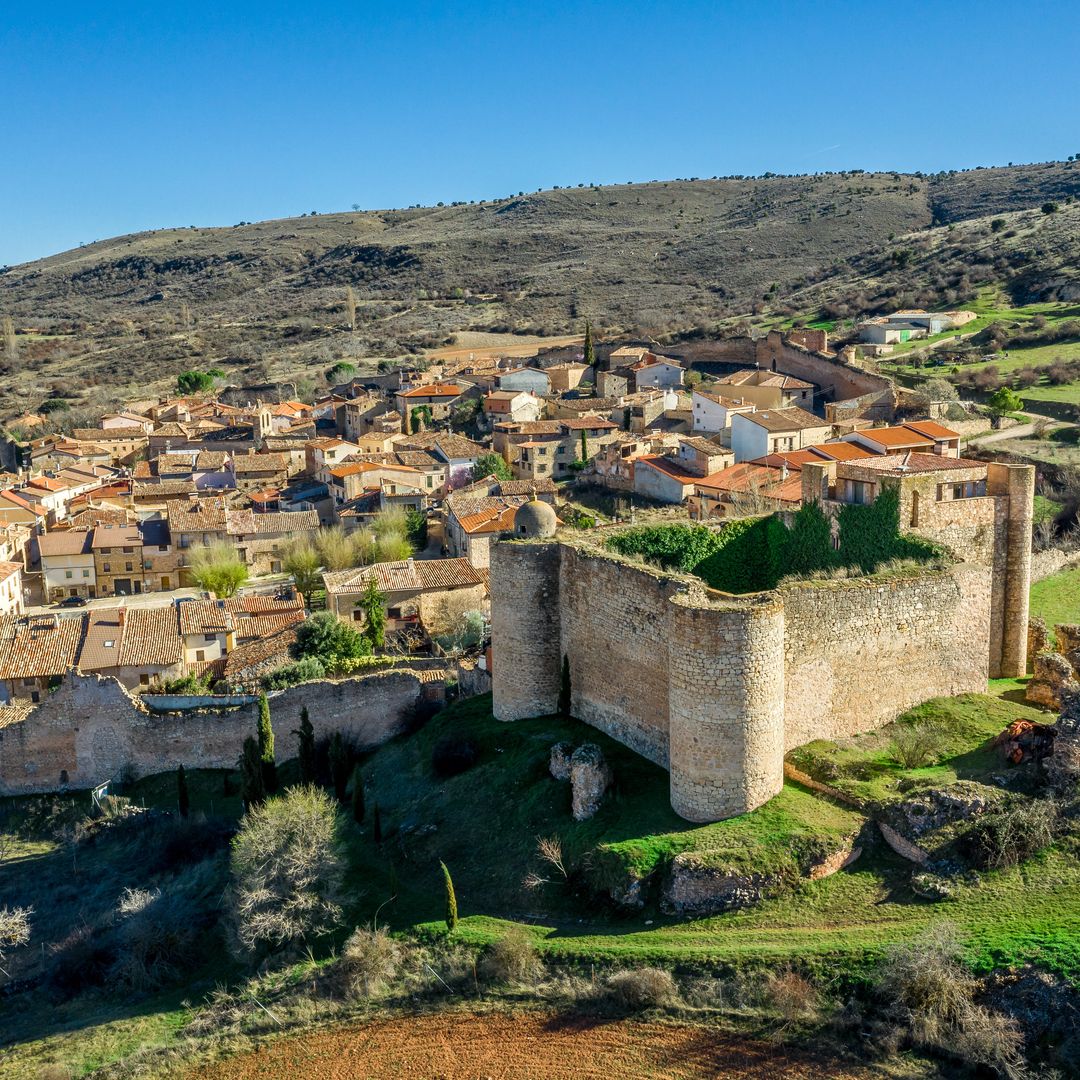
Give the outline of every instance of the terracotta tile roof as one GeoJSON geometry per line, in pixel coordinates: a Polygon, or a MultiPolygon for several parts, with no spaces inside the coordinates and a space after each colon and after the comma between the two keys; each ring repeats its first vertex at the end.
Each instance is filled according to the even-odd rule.
{"type": "Polygon", "coordinates": [[[115,427],[106,429],[96,428],[77,428],[72,430],[71,437],[79,441],[98,443],[117,441],[127,442],[133,440],[146,439],[146,433],[142,427],[131,426],[129,427],[115,427]]]}
{"type": "Polygon", "coordinates": [[[969,459],[947,457],[932,453],[905,452],[871,456],[851,463],[854,468],[898,475],[979,469],[985,472],[986,463],[969,459]]]}
{"type": "Polygon", "coordinates": [[[427,397],[442,397],[447,398],[460,396],[463,391],[457,386],[453,384],[431,384],[426,386],[421,386],[406,390],[397,392],[397,396],[406,398],[427,397]]]}
{"type": "Polygon", "coordinates": [[[697,481],[696,485],[698,493],[733,494],[756,494],[783,502],[802,503],[802,479],[797,471],[789,471],[785,478],[782,470],[744,461],[697,481]]]}
{"type": "Polygon", "coordinates": [[[929,448],[933,446],[934,438],[920,433],[909,427],[886,427],[867,429],[863,429],[855,433],[859,438],[864,438],[878,445],[892,450],[907,449],[913,449],[921,447],[929,448]]]}
{"type": "Polygon", "coordinates": [[[368,581],[374,578],[380,591],[384,593],[419,591],[434,591],[479,585],[483,582],[482,575],[464,558],[429,560],[410,560],[382,563],[325,574],[324,579],[328,592],[361,592],[367,585],[368,581]]]}
{"type": "Polygon", "coordinates": [[[132,498],[164,498],[193,493],[198,490],[193,480],[172,479],[137,481],[132,484],[132,498]]]}
{"type": "Polygon", "coordinates": [[[208,600],[184,600],[178,603],[180,633],[185,637],[190,635],[223,633],[234,628],[233,616],[224,605],[224,601],[208,600]]]}
{"type": "Polygon", "coordinates": [[[432,591],[474,586],[483,583],[483,577],[477,569],[472,566],[466,558],[417,560],[414,564],[422,589],[432,591]]]}
{"type": "Polygon", "coordinates": [[[23,569],[22,564],[18,562],[0,561],[0,581],[4,581],[23,569]]]}
{"type": "Polygon", "coordinates": [[[268,637],[304,621],[305,617],[304,610],[295,610],[255,615],[236,620],[236,635],[239,642],[247,642],[268,637]]]}
{"type": "Polygon", "coordinates": [[[224,661],[223,674],[226,678],[240,678],[250,669],[263,666],[278,658],[283,664],[290,659],[290,648],[296,639],[295,623],[282,628],[267,636],[243,642],[230,652],[224,661]]]}
{"type": "Polygon", "coordinates": [[[85,673],[119,666],[125,628],[126,614],[122,608],[109,609],[93,610],[87,613],[85,633],[78,661],[78,668],[85,673]]]}
{"type": "Polygon", "coordinates": [[[564,431],[598,430],[609,430],[618,429],[618,425],[609,419],[598,416],[594,417],[588,417],[565,419],[559,422],[564,431]]]}
{"type": "Polygon", "coordinates": [[[596,412],[614,409],[619,406],[619,401],[615,398],[603,398],[591,397],[589,398],[560,398],[555,401],[558,407],[581,413],[596,412]]]}
{"type": "Polygon", "coordinates": [[[680,445],[685,445],[698,452],[710,456],[733,453],[732,451],[709,439],[699,436],[685,436],[679,438],[680,445]]]}
{"type": "Polygon", "coordinates": [[[645,455],[637,458],[635,462],[635,466],[644,466],[653,468],[686,486],[695,484],[701,478],[691,473],[678,464],[673,458],[659,455],[645,455]]]}
{"type": "Polygon", "coordinates": [[[903,425],[919,434],[937,440],[955,440],[960,438],[958,433],[932,420],[907,422],[903,425]]]}
{"type": "Polygon", "coordinates": [[[306,510],[302,511],[289,511],[257,513],[251,515],[253,531],[256,535],[281,535],[299,532],[316,530],[320,528],[319,513],[315,510],[306,510]]]}
{"type": "Polygon", "coordinates": [[[229,598],[224,601],[226,610],[239,615],[255,615],[278,614],[293,611],[304,611],[302,599],[281,599],[274,596],[249,593],[229,598]]]}
{"type": "Polygon", "coordinates": [[[92,553],[93,532],[89,530],[70,529],[50,532],[37,538],[38,549],[42,558],[49,558],[92,553]]]}
{"type": "Polygon", "coordinates": [[[45,616],[7,617],[0,620],[0,679],[37,678],[64,674],[73,668],[83,636],[85,618],[81,615],[75,617],[45,616]]]}
{"type": "Polygon", "coordinates": [[[195,470],[200,471],[220,471],[224,469],[229,459],[228,453],[224,451],[210,451],[204,450],[199,452],[195,460],[195,470]]]}
{"type": "Polygon", "coordinates": [[[105,548],[128,547],[142,548],[143,544],[143,539],[138,525],[101,525],[94,530],[93,534],[92,547],[96,550],[105,548]]]}
{"type": "Polygon", "coordinates": [[[718,393],[697,388],[692,391],[692,395],[703,397],[716,403],[728,409],[743,409],[753,412],[756,407],[753,403],[741,398],[734,398],[722,395],[718,393]]]}
{"type": "Polygon", "coordinates": [[[518,435],[529,436],[543,434],[559,434],[562,430],[563,421],[553,420],[542,420],[538,421],[504,422],[495,423],[495,429],[502,432],[506,432],[509,436],[518,435]]]}
{"type": "Polygon", "coordinates": [[[251,473],[267,471],[287,471],[291,460],[289,455],[285,453],[256,453],[254,454],[237,454],[233,459],[233,470],[236,474],[251,473]]]}
{"type": "Polygon", "coordinates": [[[874,456],[873,452],[853,442],[836,442],[817,445],[811,448],[818,454],[825,458],[840,461],[855,460],[874,456]]]}
{"type": "Polygon", "coordinates": [[[762,427],[771,432],[793,431],[814,428],[827,428],[831,426],[824,419],[796,406],[782,409],[767,409],[744,415],[743,419],[762,427]]]}
{"type": "Polygon", "coordinates": [[[500,500],[503,504],[502,508],[494,508],[478,511],[458,518],[459,524],[464,532],[471,535],[499,533],[512,530],[515,516],[518,505],[512,505],[506,506],[504,501],[500,500]]]}
{"type": "Polygon", "coordinates": [[[142,667],[146,666],[165,667],[180,663],[183,658],[183,643],[179,630],[176,605],[151,607],[133,607],[127,611],[122,645],[120,655],[120,666],[142,667]]]}
{"type": "Polygon", "coordinates": [[[549,478],[545,477],[532,480],[509,480],[499,482],[497,486],[497,494],[505,497],[522,496],[531,496],[535,493],[544,493],[553,494],[558,491],[558,486],[549,478]]]}

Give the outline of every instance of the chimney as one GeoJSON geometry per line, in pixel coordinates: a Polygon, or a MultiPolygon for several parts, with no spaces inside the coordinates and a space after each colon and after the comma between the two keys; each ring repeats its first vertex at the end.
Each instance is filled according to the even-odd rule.
{"type": "Polygon", "coordinates": [[[122,606],[117,611],[117,618],[118,626],[122,628],[125,624],[126,609],[122,606]]]}

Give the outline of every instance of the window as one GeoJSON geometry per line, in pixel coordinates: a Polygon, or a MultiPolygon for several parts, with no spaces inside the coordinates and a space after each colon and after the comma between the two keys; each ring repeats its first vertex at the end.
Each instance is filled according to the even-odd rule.
{"type": "Polygon", "coordinates": [[[90,574],[90,569],[82,569],[82,576],[85,580],[85,578],[89,578],[90,574]]]}
{"type": "Polygon", "coordinates": [[[950,485],[952,499],[965,499],[985,496],[986,492],[986,483],[984,479],[980,481],[968,481],[950,485]]]}
{"type": "Polygon", "coordinates": [[[73,571],[69,570],[65,570],[65,579],[72,579],[73,575],[73,571]]]}
{"type": "Polygon", "coordinates": [[[109,563],[103,563],[103,573],[111,573],[111,568],[109,563]]]}
{"type": "Polygon", "coordinates": [[[125,572],[133,572],[133,563],[129,561],[125,563],[125,572]]]}
{"type": "Polygon", "coordinates": [[[216,636],[213,634],[204,634],[204,641],[209,644],[212,644],[216,642],[216,636]]]}
{"type": "Polygon", "coordinates": [[[141,686],[150,686],[150,675],[146,673],[141,673],[139,677],[139,681],[141,686]]]}
{"type": "Polygon", "coordinates": [[[196,650],[196,661],[200,662],[205,660],[205,654],[204,650],[196,650]]]}
{"type": "Polygon", "coordinates": [[[843,502],[860,505],[867,505],[873,502],[874,492],[874,485],[870,482],[847,479],[843,480],[843,502]]]}

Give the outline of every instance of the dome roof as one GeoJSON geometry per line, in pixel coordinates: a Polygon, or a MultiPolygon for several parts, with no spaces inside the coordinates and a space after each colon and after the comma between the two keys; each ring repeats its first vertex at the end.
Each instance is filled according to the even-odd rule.
{"type": "Polygon", "coordinates": [[[534,498],[517,509],[514,518],[514,537],[545,538],[554,536],[558,523],[556,513],[551,506],[534,498]]]}

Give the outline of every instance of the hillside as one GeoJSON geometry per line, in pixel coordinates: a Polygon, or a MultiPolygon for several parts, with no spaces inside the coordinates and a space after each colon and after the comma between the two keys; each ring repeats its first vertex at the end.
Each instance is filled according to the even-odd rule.
{"type": "Polygon", "coordinates": [[[457,330],[551,334],[577,330],[587,315],[603,330],[661,335],[753,315],[810,316],[859,294],[857,307],[931,289],[958,302],[976,285],[1007,280],[1021,292],[1064,297],[1079,211],[1068,201],[1080,192],[1080,161],[922,176],[889,173],[676,181],[552,190],[473,205],[320,215],[220,228],[169,229],[115,238],[0,271],[0,313],[41,334],[19,336],[19,356],[5,361],[0,417],[22,410],[36,398],[59,392],[82,405],[163,380],[201,360],[213,360],[239,381],[318,371],[333,358],[391,358],[449,341],[457,330]],[[352,285],[358,301],[357,332],[345,325],[345,286],[352,285]],[[1018,217],[1008,230],[990,234],[989,217],[1018,217]],[[1062,205],[1058,214],[1041,215],[1037,208],[1049,200],[1062,205]]]}

